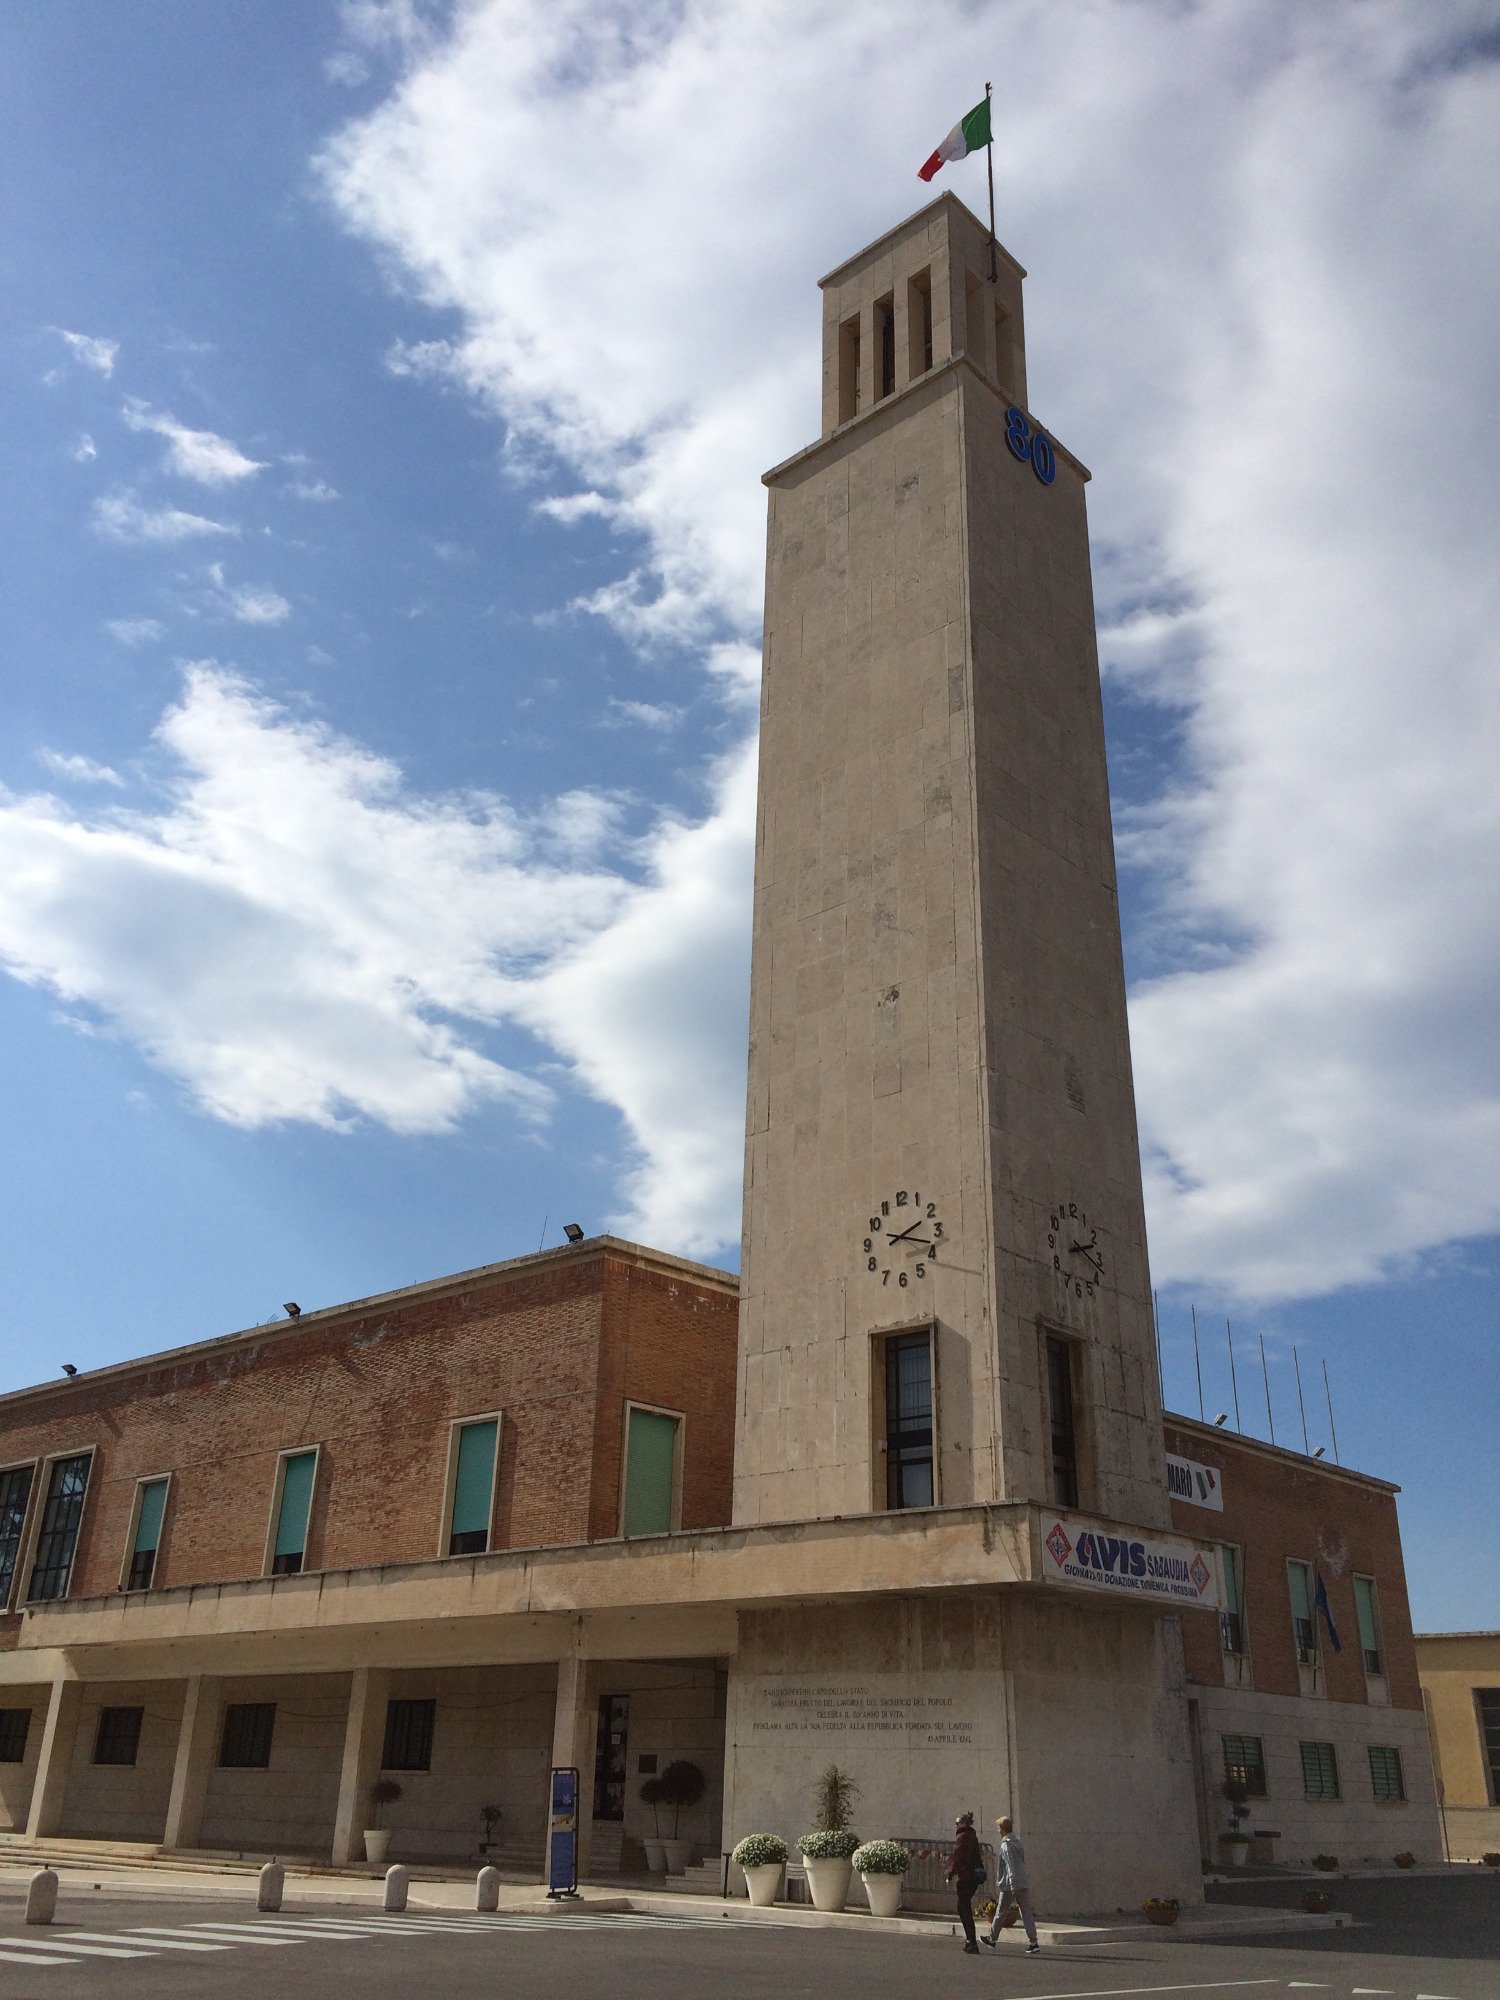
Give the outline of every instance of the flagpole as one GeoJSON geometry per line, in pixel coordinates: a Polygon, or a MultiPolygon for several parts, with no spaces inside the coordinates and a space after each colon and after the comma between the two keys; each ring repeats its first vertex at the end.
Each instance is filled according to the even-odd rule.
{"type": "Polygon", "coordinates": [[[988,80],[985,85],[987,108],[987,121],[990,131],[986,149],[989,208],[990,262],[989,280],[993,284],[997,283],[997,249],[995,229],[995,205],[993,171],[993,144],[991,102],[993,85],[988,80]]]}

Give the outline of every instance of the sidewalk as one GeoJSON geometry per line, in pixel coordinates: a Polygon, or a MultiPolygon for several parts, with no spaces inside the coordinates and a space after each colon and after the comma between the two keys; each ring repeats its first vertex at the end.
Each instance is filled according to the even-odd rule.
{"type": "MultiPolygon", "coordinates": [[[[243,1900],[253,1910],[261,1861],[253,1859],[181,1862],[118,1854],[91,1859],[69,1844],[12,1855],[0,1846],[0,1902],[21,1898],[36,1867],[51,1864],[59,1874],[59,1919],[68,1922],[95,1893],[168,1899],[243,1900]]],[[[502,1912],[595,1914],[636,1913],[700,1920],[717,1912],[725,1921],[783,1927],[858,1930],[878,1925],[883,1933],[958,1938],[961,1928],[951,1916],[907,1914],[881,1920],[855,1909],[833,1914],[787,1903],[760,1910],[743,1899],[631,1886],[618,1892],[598,1883],[587,1885],[576,1900],[549,1901],[540,1883],[511,1879],[500,1884],[499,1907],[502,1912]]],[[[1319,1915],[1260,1907],[1212,1904],[1182,1911],[1177,1925],[1159,1934],[1201,1941],[1228,1934],[1324,1930],[1348,1926],[1352,1919],[1337,1911],[1319,1915]]],[[[283,1909],[329,1904],[381,1909],[384,1874],[366,1867],[344,1871],[286,1863],[283,1909]]],[[[413,1867],[407,1906],[414,1912],[474,1909],[475,1873],[413,1867]]],[[[1140,1914],[1037,1924],[1045,1944],[1077,1945],[1135,1940],[1155,1928],[1140,1914]]]]}

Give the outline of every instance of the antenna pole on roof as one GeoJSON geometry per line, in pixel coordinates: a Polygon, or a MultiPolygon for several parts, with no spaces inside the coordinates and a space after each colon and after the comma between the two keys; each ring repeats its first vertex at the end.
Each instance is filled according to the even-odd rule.
{"type": "Polygon", "coordinates": [[[1232,1335],[1232,1326],[1226,1318],[1226,1330],[1228,1342],[1236,1431],[1242,1430],[1240,1407],[1238,1398],[1237,1381],[1232,1335]]]}
{"type": "Polygon", "coordinates": [[[1332,1443],[1335,1463],[1340,1463],[1339,1450],[1333,1412],[1326,1359],[1321,1362],[1323,1375],[1332,1443]]]}
{"type": "Polygon", "coordinates": [[[1294,1342],[1293,1347],[1294,1368],[1296,1376],[1300,1415],[1304,1438],[1304,1451],[1310,1455],[1310,1443],[1307,1430],[1304,1399],[1300,1375],[1300,1365],[1297,1348],[1294,1342]]]}
{"type": "Polygon", "coordinates": [[[1206,1421],[1201,1370],[1201,1361],[1195,1304],[1190,1307],[1197,1378],[1198,1397],[1200,1408],[1200,1421],[1206,1421]]]}
{"type": "Polygon", "coordinates": [[[1268,1421],[1271,1443],[1275,1445],[1274,1419],[1272,1412],[1264,1338],[1263,1333],[1259,1338],[1268,1421]]]}

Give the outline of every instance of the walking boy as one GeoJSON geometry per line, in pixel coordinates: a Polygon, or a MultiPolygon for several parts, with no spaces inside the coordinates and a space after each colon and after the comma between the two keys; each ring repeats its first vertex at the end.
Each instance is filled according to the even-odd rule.
{"type": "Polygon", "coordinates": [[[1001,1836],[997,1849],[997,1897],[995,1917],[983,1942],[996,1949],[1005,1899],[1008,1895],[1016,1906],[1028,1939],[1026,1952],[1034,1955],[1039,1949],[1024,1851],[1021,1841],[1014,1835],[1012,1819],[1003,1816],[995,1823],[1001,1836]]]}

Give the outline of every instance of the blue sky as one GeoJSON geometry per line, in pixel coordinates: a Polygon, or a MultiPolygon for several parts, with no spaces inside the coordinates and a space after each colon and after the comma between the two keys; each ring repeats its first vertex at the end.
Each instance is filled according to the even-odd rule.
{"type": "MultiPolygon", "coordinates": [[[[1267,1338],[1278,1438],[1300,1439],[1291,1347],[1301,1352],[1314,1443],[1326,1439],[1319,1363],[1328,1360],[1343,1458],[1398,1480],[1418,1622],[1500,1625],[1500,1562],[1473,1554],[1469,1523],[1495,1514],[1500,1157],[1496,358],[1500,87],[1493,7],[1393,0],[1359,9],[933,3],[917,50],[906,7],[730,0],[714,6],[489,0],[256,9],[75,0],[0,23],[0,371],[7,727],[0,745],[0,1015],[7,1251],[0,1265],[0,1386],[195,1338],[554,1243],[571,1219],[727,1263],[737,1236],[764,469],[817,429],[818,275],[924,199],[914,168],[994,74],[1001,234],[1026,266],[1032,407],[1095,471],[1090,497],[1149,1206],[1169,1402],[1197,1409],[1188,1306],[1197,1303],[1209,1415],[1230,1407],[1224,1319],[1247,1361],[1267,1338]]],[[[1240,1372],[1246,1429],[1265,1431],[1259,1381],[1240,1372]]],[[[978,206],[981,164],[944,172],[978,206]]]]}

